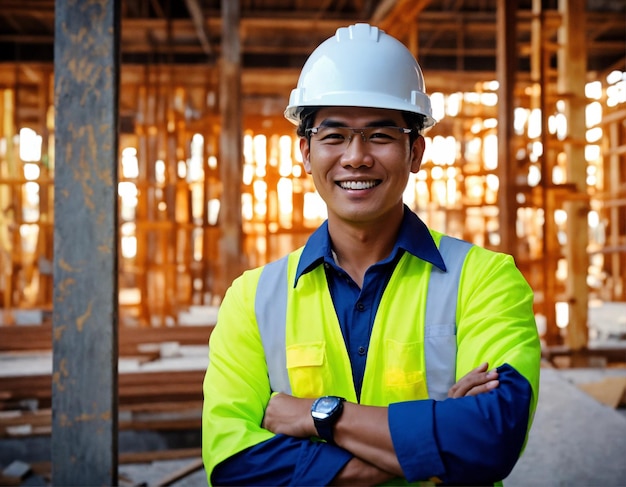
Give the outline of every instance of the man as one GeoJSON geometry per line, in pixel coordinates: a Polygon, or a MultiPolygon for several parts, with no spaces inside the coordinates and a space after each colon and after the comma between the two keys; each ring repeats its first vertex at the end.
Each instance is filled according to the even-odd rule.
{"type": "Polygon", "coordinates": [[[540,349],[532,306],[532,292],[509,256],[489,251],[428,229],[401,201],[410,173],[419,171],[424,148],[423,129],[434,124],[419,65],[404,45],[375,27],[361,24],[339,29],[334,37],[321,44],[308,59],[284,115],[297,125],[304,167],[328,207],[328,220],[314,232],[304,247],[265,267],[245,272],[226,293],[210,343],[210,362],[204,383],[203,456],[210,485],[369,485],[425,481],[459,484],[493,484],[508,476],[522,450],[537,401],[540,349]]]}

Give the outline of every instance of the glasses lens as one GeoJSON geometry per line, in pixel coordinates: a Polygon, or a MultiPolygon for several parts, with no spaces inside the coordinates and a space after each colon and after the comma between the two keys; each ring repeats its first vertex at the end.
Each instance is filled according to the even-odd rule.
{"type": "Polygon", "coordinates": [[[365,134],[365,138],[368,142],[375,143],[387,143],[395,141],[399,139],[403,133],[401,128],[397,127],[373,127],[369,128],[363,129],[363,133],[365,134]]]}
{"type": "Polygon", "coordinates": [[[344,127],[336,127],[322,126],[317,128],[317,133],[312,136],[324,145],[342,145],[346,142],[351,139],[353,133],[351,129],[344,127]]]}
{"type": "Polygon", "coordinates": [[[311,131],[312,137],[321,144],[332,146],[346,146],[351,141],[354,136],[361,137],[363,141],[372,144],[385,144],[394,142],[400,139],[406,129],[399,127],[371,127],[359,128],[341,127],[321,126],[311,131]]]}

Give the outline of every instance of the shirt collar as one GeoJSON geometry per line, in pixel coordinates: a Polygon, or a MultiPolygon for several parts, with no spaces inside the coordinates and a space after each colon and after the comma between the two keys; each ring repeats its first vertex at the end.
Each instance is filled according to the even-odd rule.
{"type": "MultiPolygon", "coordinates": [[[[428,262],[444,271],[447,271],[444,262],[426,224],[413,212],[406,205],[397,240],[391,253],[392,257],[402,250],[408,252],[418,258],[428,262]]],[[[333,262],[331,242],[328,230],[328,222],[326,221],[309,237],[300,257],[294,284],[294,288],[302,275],[309,272],[325,261],[333,262]]]]}

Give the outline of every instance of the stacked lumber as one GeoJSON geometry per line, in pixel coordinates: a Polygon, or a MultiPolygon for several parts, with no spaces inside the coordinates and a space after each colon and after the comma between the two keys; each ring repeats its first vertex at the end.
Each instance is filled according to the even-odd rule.
{"type": "MultiPolygon", "coordinates": [[[[142,349],[150,344],[170,342],[176,342],[182,345],[206,345],[213,329],[213,325],[199,326],[147,327],[140,328],[123,326],[119,327],[119,356],[134,356],[142,353],[142,349]]],[[[47,323],[35,326],[0,326],[0,352],[19,351],[52,350],[52,325],[47,323]]]]}
{"type": "MultiPolygon", "coordinates": [[[[119,429],[136,429],[163,430],[200,428],[204,367],[200,364],[194,370],[182,370],[157,368],[149,371],[120,372],[118,378],[119,411],[119,429]]],[[[27,375],[3,375],[0,370],[0,438],[30,435],[45,435],[51,432],[52,378],[50,373],[27,375]]],[[[166,328],[120,329],[120,357],[132,357],[142,361],[159,362],[165,349],[181,350],[187,345],[207,345],[213,326],[195,326],[166,328]]],[[[0,353],[10,354],[20,361],[19,354],[34,353],[51,356],[52,340],[52,328],[48,325],[32,327],[0,327],[0,353]]],[[[169,357],[168,361],[175,364],[177,359],[169,357]]]]}

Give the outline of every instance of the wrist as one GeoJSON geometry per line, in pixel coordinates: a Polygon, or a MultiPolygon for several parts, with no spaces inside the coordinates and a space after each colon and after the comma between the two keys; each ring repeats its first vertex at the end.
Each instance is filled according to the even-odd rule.
{"type": "Polygon", "coordinates": [[[345,399],[337,396],[322,396],[314,401],[311,407],[311,416],[317,436],[330,443],[334,443],[334,436],[333,432],[334,426],[341,416],[345,399]]]}

